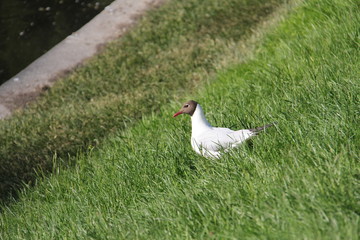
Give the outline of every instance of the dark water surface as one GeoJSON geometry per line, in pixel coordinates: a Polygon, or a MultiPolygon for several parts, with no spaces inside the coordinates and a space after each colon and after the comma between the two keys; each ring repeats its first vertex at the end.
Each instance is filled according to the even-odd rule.
{"type": "Polygon", "coordinates": [[[16,0],[0,0],[0,84],[9,79],[70,34],[80,28],[95,16],[114,0],[16,0]]]}

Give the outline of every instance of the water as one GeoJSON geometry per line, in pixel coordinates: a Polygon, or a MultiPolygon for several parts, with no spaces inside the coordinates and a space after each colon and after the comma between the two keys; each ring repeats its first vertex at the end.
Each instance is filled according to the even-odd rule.
{"type": "Polygon", "coordinates": [[[51,1],[47,0],[0,0],[0,84],[1,84],[12,77],[67,36],[78,29],[90,20],[114,0],[55,0],[51,1]]]}

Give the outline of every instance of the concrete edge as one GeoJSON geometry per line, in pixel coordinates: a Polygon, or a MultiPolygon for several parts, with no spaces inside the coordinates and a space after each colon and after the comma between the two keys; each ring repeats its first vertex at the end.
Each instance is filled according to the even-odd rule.
{"type": "Polygon", "coordinates": [[[0,119],[11,116],[14,111],[23,107],[29,102],[32,101],[44,91],[50,87],[62,76],[68,73],[85,60],[93,56],[98,53],[99,47],[123,35],[130,27],[136,23],[140,16],[144,14],[150,8],[162,4],[163,0],[116,0],[81,28],[67,37],[12,78],[0,86],[0,119]]]}

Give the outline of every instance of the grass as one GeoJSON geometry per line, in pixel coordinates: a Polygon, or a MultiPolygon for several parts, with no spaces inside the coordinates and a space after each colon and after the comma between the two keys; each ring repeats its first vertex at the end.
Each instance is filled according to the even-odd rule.
{"type": "Polygon", "coordinates": [[[256,48],[255,56],[244,63],[218,71],[214,80],[181,100],[196,98],[202,105],[210,122],[215,125],[235,128],[252,127],[278,120],[278,126],[255,138],[252,145],[245,145],[229,153],[219,160],[210,160],[197,156],[190,148],[190,119],[184,116],[174,120],[171,116],[180,106],[180,102],[158,105],[158,111],[141,117],[141,119],[125,130],[115,132],[98,147],[77,155],[74,160],[77,164],[71,169],[55,168],[55,173],[21,194],[19,201],[4,208],[0,218],[1,238],[9,239],[212,239],[358,239],[360,218],[359,111],[360,86],[359,81],[360,57],[359,50],[359,6],[353,1],[325,0],[303,2],[274,30],[264,38],[262,44],[256,48]]]}
{"type": "Polygon", "coordinates": [[[122,38],[106,47],[103,53],[93,59],[57,84],[36,102],[10,119],[0,121],[0,198],[5,199],[24,183],[35,182],[36,171],[49,171],[53,170],[52,159],[55,153],[65,164],[71,164],[67,156],[74,156],[80,150],[86,150],[88,146],[97,145],[105,136],[130,126],[146,114],[156,111],[160,105],[167,104],[207,80],[221,66],[235,58],[225,57],[223,52],[244,42],[251,32],[283,2],[282,0],[258,0],[254,1],[236,0],[216,0],[208,2],[197,0],[183,1],[173,0],[160,8],[147,14],[136,27],[122,38]]]}

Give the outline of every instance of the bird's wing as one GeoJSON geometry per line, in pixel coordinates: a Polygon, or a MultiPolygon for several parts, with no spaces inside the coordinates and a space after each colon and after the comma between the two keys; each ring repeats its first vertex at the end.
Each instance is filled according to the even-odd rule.
{"type": "Polygon", "coordinates": [[[250,137],[254,135],[250,130],[244,130],[234,131],[227,128],[213,128],[205,132],[199,136],[194,139],[196,143],[199,147],[204,149],[208,151],[217,151],[224,150],[228,148],[236,146],[250,137]]]}

